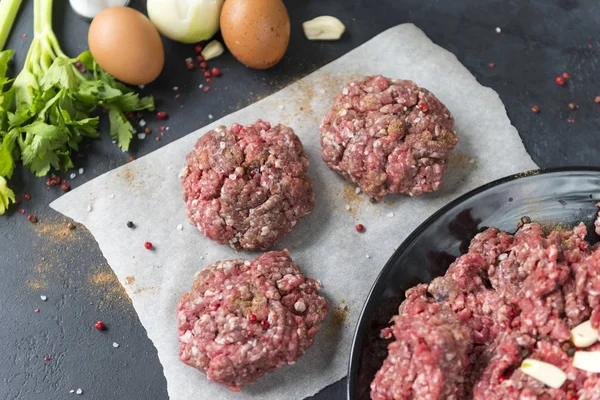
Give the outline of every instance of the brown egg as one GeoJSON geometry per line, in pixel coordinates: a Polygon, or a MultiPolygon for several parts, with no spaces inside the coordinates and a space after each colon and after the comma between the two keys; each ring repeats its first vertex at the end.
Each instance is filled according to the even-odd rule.
{"type": "Polygon", "coordinates": [[[123,82],[134,85],[140,85],[149,83],[158,77],[164,66],[164,49],[158,31],[145,15],[131,8],[125,7],[111,7],[100,12],[93,20],[90,26],[88,34],[89,48],[98,65],[114,77],[123,82]]]}
{"type": "Polygon", "coordinates": [[[238,60],[251,68],[262,69],[270,68],[281,60],[288,46],[290,35],[290,20],[285,6],[281,0],[226,0],[221,12],[220,22],[222,35],[227,47],[238,60]]]}

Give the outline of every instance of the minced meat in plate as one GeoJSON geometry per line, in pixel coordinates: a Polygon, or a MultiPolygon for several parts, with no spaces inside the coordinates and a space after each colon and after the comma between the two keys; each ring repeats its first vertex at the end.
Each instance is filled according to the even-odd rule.
{"type": "Polygon", "coordinates": [[[181,361],[205,373],[209,380],[225,385],[233,391],[240,391],[245,385],[255,381],[267,373],[287,364],[294,364],[312,344],[328,311],[328,304],[324,297],[319,295],[320,283],[303,275],[297,264],[292,261],[286,249],[280,252],[268,252],[250,261],[240,259],[217,262],[201,271],[194,281],[191,291],[183,295],[177,308],[177,323],[179,334],[181,361]]]}
{"type": "MultiPolygon", "coordinates": [[[[524,224],[513,236],[492,227],[479,234],[472,240],[468,252],[457,259],[443,276],[408,290],[391,327],[382,331],[382,337],[396,337],[388,349],[388,355],[371,385],[371,397],[375,400],[425,399],[536,400],[600,400],[600,375],[573,367],[573,357],[576,349],[572,341],[571,329],[586,321],[590,321],[593,329],[600,329],[600,246],[592,245],[585,240],[586,228],[582,223],[569,231],[553,231],[548,233],[537,223],[524,224]],[[524,359],[535,359],[554,365],[567,374],[566,381],[558,388],[552,388],[522,371],[520,367],[524,359]]],[[[594,343],[585,351],[600,351],[600,343],[594,343]]]]}
{"type": "Polygon", "coordinates": [[[238,250],[266,250],[287,235],[301,218],[309,214],[314,207],[313,185],[307,174],[309,164],[301,142],[292,129],[280,124],[272,127],[268,122],[260,120],[253,124],[244,126],[235,124],[230,127],[220,126],[204,134],[187,157],[187,164],[181,173],[188,219],[207,237],[222,244],[228,244],[238,250]]]}
{"type": "Polygon", "coordinates": [[[459,141],[453,129],[454,120],[447,108],[429,91],[408,80],[391,79],[378,75],[349,82],[334,99],[334,104],[320,123],[322,158],[331,169],[341,174],[349,181],[358,185],[365,194],[377,200],[390,193],[401,193],[413,196],[439,189],[442,183],[442,177],[447,168],[450,153],[459,141]]]}

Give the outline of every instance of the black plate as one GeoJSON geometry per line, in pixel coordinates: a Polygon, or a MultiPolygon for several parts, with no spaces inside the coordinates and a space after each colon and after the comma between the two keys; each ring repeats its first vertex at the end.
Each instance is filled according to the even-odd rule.
{"type": "Polygon", "coordinates": [[[418,283],[431,281],[435,277],[443,275],[448,267],[460,254],[465,252],[472,238],[486,227],[496,227],[512,233],[521,217],[528,216],[533,220],[554,228],[557,224],[571,226],[583,221],[588,227],[588,239],[595,243],[598,239],[593,231],[593,221],[597,213],[596,202],[600,201],[600,168],[563,168],[537,171],[510,176],[482,186],[454,200],[427,219],[406,239],[389,260],[376,280],[368,296],[357,325],[350,357],[348,384],[348,400],[370,399],[370,383],[387,354],[387,342],[379,338],[381,328],[388,326],[390,318],[396,313],[407,289],[418,283]]]}

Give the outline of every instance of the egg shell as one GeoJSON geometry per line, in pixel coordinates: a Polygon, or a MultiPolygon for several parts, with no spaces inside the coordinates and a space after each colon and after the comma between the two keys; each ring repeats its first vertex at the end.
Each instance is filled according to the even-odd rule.
{"type": "Polygon", "coordinates": [[[284,55],[289,43],[290,35],[290,19],[286,8],[281,0],[226,0],[222,9],[220,21],[222,35],[228,49],[240,62],[252,68],[259,69],[267,69],[278,63],[284,55]]]}
{"type": "Polygon", "coordinates": [[[140,85],[147,84],[157,78],[164,66],[164,49],[158,31],[146,16],[136,10],[126,7],[111,7],[101,11],[93,20],[88,31],[88,42],[91,53],[100,67],[120,81],[134,85],[140,85]]]}

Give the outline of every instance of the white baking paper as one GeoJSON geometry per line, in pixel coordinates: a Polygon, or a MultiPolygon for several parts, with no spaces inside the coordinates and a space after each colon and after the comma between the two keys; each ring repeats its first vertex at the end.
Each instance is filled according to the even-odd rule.
{"type": "Polygon", "coordinates": [[[515,128],[511,125],[501,101],[494,91],[480,85],[467,69],[449,52],[432,43],[421,30],[409,23],[389,29],[342,57],[275,94],[192,133],[144,157],[101,176],[56,200],[51,207],[85,225],[95,237],[105,257],[129,295],[143,325],[157,349],[167,380],[170,399],[304,399],[346,375],[352,336],[361,307],[378,273],[395,249],[423,220],[442,206],[465,192],[492,180],[536,167],[525,150],[515,128]],[[287,248],[306,274],[321,281],[332,310],[313,347],[293,366],[286,366],[235,394],[207,380],[204,375],[179,361],[175,309],[180,296],[190,289],[194,274],[200,269],[218,260],[242,257],[254,258],[256,254],[240,253],[210,241],[186,221],[179,176],[187,154],[202,134],[219,125],[252,123],[258,118],[291,126],[302,140],[311,164],[309,172],[315,186],[316,206],[312,214],[298,223],[293,232],[278,245],[278,249],[287,248]],[[454,115],[460,142],[452,157],[442,190],[415,198],[391,195],[384,203],[372,204],[323,163],[320,156],[319,121],[331,105],[334,96],[348,80],[367,74],[375,74],[412,80],[435,93],[454,115]],[[357,223],[363,223],[367,230],[360,234],[354,230],[357,223]],[[155,251],[144,250],[145,240],[154,243],[155,251]],[[125,226],[130,219],[138,226],[132,230],[125,226]]]}

